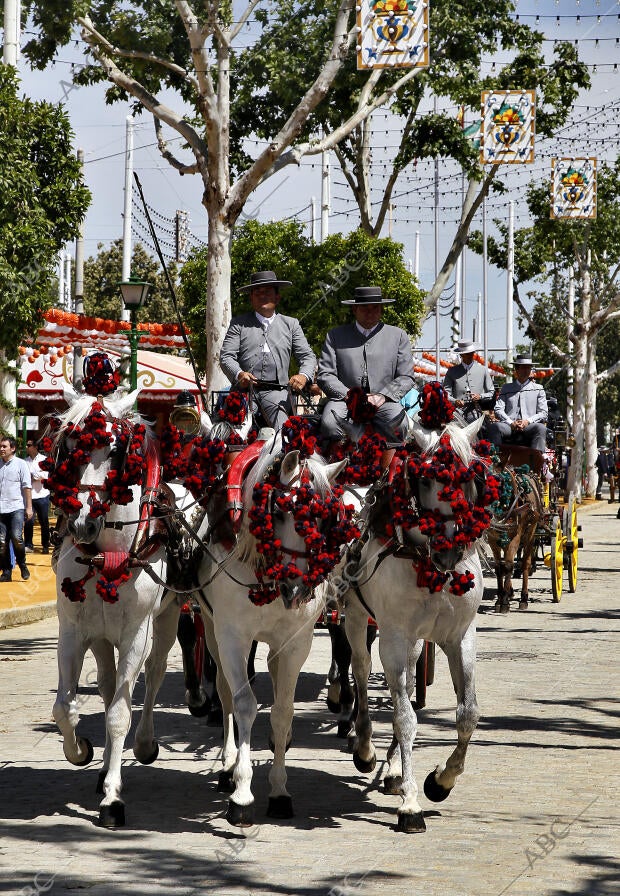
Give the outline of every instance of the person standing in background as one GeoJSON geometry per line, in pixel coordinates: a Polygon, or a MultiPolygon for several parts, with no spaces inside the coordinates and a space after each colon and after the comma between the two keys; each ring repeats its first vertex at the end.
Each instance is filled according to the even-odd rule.
{"type": "Polygon", "coordinates": [[[47,472],[41,468],[40,463],[45,460],[45,456],[39,452],[37,442],[28,438],[26,446],[27,455],[25,459],[30,471],[32,483],[32,496],[33,518],[25,520],[24,531],[25,551],[31,553],[34,549],[33,539],[34,521],[34,514],[38,520],[40,529],[42,554],[48,554],[50,541],[49,516],[50,493],[46,486],[47,472]]]}
{"type": "Polygon", "coordinates": [[[16,448],[16,440],[12,436],[0,437],[0,564],[2,568],[0,582],[10,582],[12,577],[9,545],[12,544],[16,562],[20,569],[23,581],[30,578],[30,573],[26,564],[26,556],[23,535],[24,518],[29,519],[33,517],[31,480],[29,468],[25,461],[15,456],[16,448]]]}

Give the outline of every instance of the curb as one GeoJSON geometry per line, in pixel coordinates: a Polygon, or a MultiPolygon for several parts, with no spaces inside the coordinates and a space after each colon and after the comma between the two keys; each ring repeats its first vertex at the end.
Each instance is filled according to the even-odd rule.
{"type": "Polygon", "coordinates": [[[56,602],[52,602],[42,603],[24,607],[18,607],[2,610],[0,610],[0,629],[8,628],[30,623],[36,622],[42,619],[54,616],[57,614],[56,602]]]}

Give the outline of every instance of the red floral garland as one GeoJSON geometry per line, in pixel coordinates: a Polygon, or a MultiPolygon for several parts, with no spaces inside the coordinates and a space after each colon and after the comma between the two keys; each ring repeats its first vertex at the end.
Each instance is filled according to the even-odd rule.
{"type": "MultiPolygon", "coordinates": [[[[393,509],[392,520],[386,527],[387,535],[393,535],[397,525],[406,531],[417,526],[422,534],[433,539],[433,547],[439,551],[448,550],[455,545],[466,548],[473,544],[491,524],[491,513],[486,509],[498,500],[500,483],[496,476],[488,474],[487,467],[478,456],[467,467],[451,447],[449,434],[441,436],[439,448],[431,458],[412,454],[403,462],[402,475],[395,477],[390,494],[393,509]],[[429,479],[443,484],[438,499],[450,503],[456,530],[453,541],[446,537],[446,520],[438,510],[424,510],[413,508],[411,500],[411,479],[429,479]],[[473,503],[466,498],[462,486],[477,476],[485,482],[482,492],[473,503]]],[[[433,593],[441,590],[451,574],[438,571],[427,557],[413,564],[418,573],[417,584],[421,587],[426,587],[433,593]]],[[[467,571],[461,575],[453,571],[449,590],[456,595],[462,595],[474,586],[474,576],[467,571]]],[[[485,452],[485,443],[479,443],[481,451],[485,452]]]]}
{"type": "Polygon", "coordinates": [[[120,372],[114,369],[111,360],[104,352],[95,352],[84,359],[84,373],[82,386],[85,393],[95,397],[99,395],[105,396],[116,390],[120,383],[120,372]]]}
{"type": "Polygon", "coordinates": [[[346,484],[369,485],[376,481],[382,473],[382,458],[387,444],[385,438],[376,432],[368,431],[361,437],[357,443],[350,441],[331,443],[330,460],[336,461],[348,458],[348,464],[339,477],[340,482],[346,484]]]}
{"type": "Polygon", "coordinates": [[[248,399],[247,395],[237,389],[231,389],[224,398],[221,406],[217,411],[218,420],[227,422],[234,426],[243,424],[247,418],[248,408],[248,399]]]}
{"type": "Polygon", "coordinates": [[[345,399],[349,417],[352,422],[358,424],[368,424],[372,422],[377,412],[377,407],[368,402],[368,394],[360,387],[355,387],[349,390],[345,399]]]}
{"type": "MultiPolygon", "coordinates": [[[[342,547],[362,534],[352,520],[354,509],[352,505],[345,505],[342,500],[344,488],[336,484],[327,495],[321,495],[314,490],[307,476],[303,477],[301,484],[284,493],[278,475],[273,472],[268,479],[254,485],[252,506],[249,512],[249,530],[256,539],[256,549],[263,558],[263,563],[256,571],[258,585],[250,589],[248,597],[255,605],[260,606],[270,603],[280,595],[275,583],[298,578],[311,589],[325,580],[340,559],[342,547]],[[273,515],[274,508],[283,513],[292,513],[296,532],[304,539],[307,564],[307,571],[303,574],[297,564],[298,557],[293,553],[289,561],[285,563],[282,542],[275,535],[273,515]],[[318,527],[323,522],[323,531],[318,527]]],[[[294,423],[289,432],[297,432],[303,445],[308,446],[307,436],[300,424],[294,423]]],[[[291,437],[289,444],[297,446],[296,437],[291,437]]]]}
{"type": "Polygon", "coordinates": [[[421,401],[421,410],[419,414],[419,419],[423,427],[430,429],[438,428],[442,427],[451,421],[454,415],[454,406],[450,400],[443,385],[436,381],[424,384],[421,401]]]}

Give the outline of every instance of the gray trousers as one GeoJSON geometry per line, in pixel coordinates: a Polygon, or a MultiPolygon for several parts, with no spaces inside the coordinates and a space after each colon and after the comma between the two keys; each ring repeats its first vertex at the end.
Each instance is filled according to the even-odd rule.
{"type": "Polygon", "coordinates": [[[287,388],[283,388],[278,390],[258,390],[254,391],[252,401],[252,411],[255,415],[257,409],[264,419],[266,424],[279,431],[292,412],[289,400],[289,393],[287,388]]]}
{"type": "MultiPolygon", "coordinates": [[[[406,430],[402,425],[405,417],[404,407],[398,402],[386,401],[378,410],[372,422],[373,427],[391,442],[403,440],[406,430]]],[[[342,438],[343,434],[339,426],[336,418],[346,419],[348,411],[345,400],[329,400],[322,413],[321,428],[323,435],[330,439],[336,440],[342,438]]]]}
{"type": "MultiPolygon", "coordinates": [[[[531,423],[524,430],[519,432],[520,439],[526,444],[539,451],[544,452],[546,448],[546,423],[531,423]]],[[[514,433],[509,423],[501,422],[494,422],[488,425],[487,431],[489,440],[496,446],[500,446],[505,439],[514,433]]]]}

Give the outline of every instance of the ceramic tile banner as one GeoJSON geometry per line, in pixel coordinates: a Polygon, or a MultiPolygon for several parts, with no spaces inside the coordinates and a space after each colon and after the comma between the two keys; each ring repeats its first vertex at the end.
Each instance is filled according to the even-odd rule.
{"type": "Polygon", "coordinates": [[[358,0],[356,7],[358,36],[357,41],[357,69],[429,67],[429,3],[424,0],[358,0]]]}
{"type": "Polygon", "coordinates": [[[552,159],[551,191],[551,205],[550,218],[595,219],[597,214],[597,186],[596,182],[597,162],[596,158],[589,157],[573,158],[572,157],[552,159]]]}
{"type": "Polygon", "coordinates": [[[535,92],[531,90],[504,90],[500,91],[482,91],[481,103],[482,132],[481,137],[480,158],[481,164],[532,163],[534,159],[535,113],[535,92]]]}

